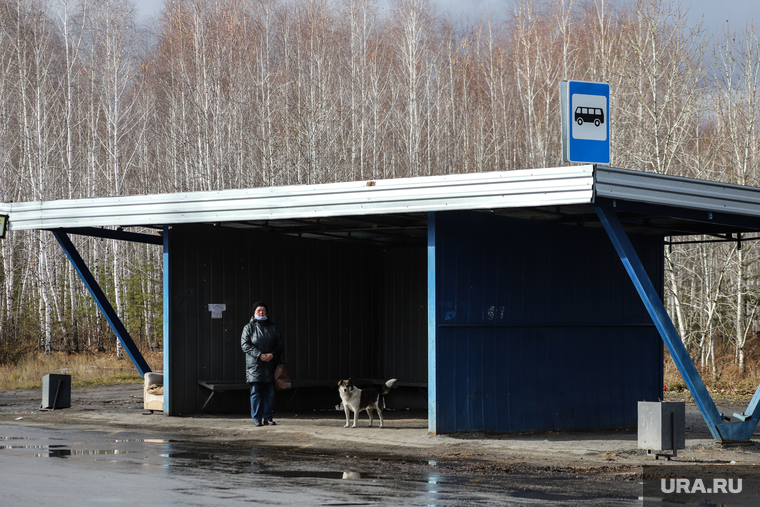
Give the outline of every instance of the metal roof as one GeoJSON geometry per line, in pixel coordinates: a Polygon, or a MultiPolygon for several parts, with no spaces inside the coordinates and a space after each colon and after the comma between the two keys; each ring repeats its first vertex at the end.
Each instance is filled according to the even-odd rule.
{"type": "Polygon", "coordinates": [[[46,229],[62,227],[107,226],[160,226],[164,224],[236,222],[359,215],[366,215],[544,205],[589,202],[592,196],[593,166],[580,166],[552,169],[512,171],[310,185],[267,187],[237,190],[128,196],[4,204],[12,217],[10,229],[46,229]]]}
{"type": "Polygon", "coordinates": [[[0,212],[10,215],[9,230],[119,228],[137,227],[160,228],[167,224],[204,223],[237,228],[259,227],[310,237],[388,242],[420,242],[426,239],[427,212],[453,210],[486,211],[503,215],[595,227],[600,226],[592,204],[606,200],[613,201],[623,224],[632,231],[660,235],[725,234],[760,231],[760,189],[756,188],[592,165],[555,168],[306,185],[215,191],[109,197],[0,204],[0,212]]]}
{"type": "Polygon", "coordinates": [[[760,189],[757,188],[696,179],[656,174],[598,166],[595,170],[596,183],[595,188],[595,196],[600,197],[702,210],[710,212],[720,212],[752,216],[760,216],[760,189]]]}

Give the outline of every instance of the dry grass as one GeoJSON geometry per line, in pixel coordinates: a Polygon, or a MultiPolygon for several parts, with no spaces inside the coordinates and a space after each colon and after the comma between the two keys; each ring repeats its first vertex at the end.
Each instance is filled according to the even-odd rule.
{"type": "MultiPolygon", "coordinates": [[[[717,377],[713,378],[710,370],[698,367],[699,373],[712,397],[740,401],[749,401],[760,383],[760,372],[748,364],[746,371],[742,374],[736,364],[732,360],[719,361],[719,372],[717,377]]],[[[691,400],[690,394],[682,377],[671,358],[666,354],[664,373],[665,386],[667,386],[666,393],[682,395],[691,400]]]]}
{"type": "MultiPolygon", "coordinates": [[[[51,374],[62,374],[71,375],[72,387],[80,387],[135,383],[142,383],[142,378],[126,353],[122,359],[117,357],[112,353],[86,353],[71,355],[56,353],[47,356],[41,353],[27,354],[20,358],[16,364],[8,364],[0,365],[0,389],[41,389],[44,375],[51,374]]],[[[163,370],[163,354],[159,352],[148,352],[143,354],[148,364],[153,370],[163,370]]]]}
{"type": "MultiPolygon", "coordinates": [[[[112,353],[85,353],[73,355],[58,353],[47,356],[42,353],[24,354],[15,364],[0,364],[0,389],[38,389],[42,387],[42,377],[47,374],[68,374],[72,376],[72,387],[82,387],[143,382],[140,376],[129,357],[118,358],[112,353]]],[[[750,366],[743,376],[732,362],[726,361],[721,365],[719,377],[713,379],[709,371],[699,371],[702,378],[713,397],[744,401],[751,398],[760,382],[760,370],[750,366]]],[[[690,398],[689,393],[681,376],[670,357],[666,354],[664,377],[667,393],[690,398]]],[[[145,352],[144,356],[149,366],[156,370],[163,370],[163,354],[159,352],[145,352]]]]}

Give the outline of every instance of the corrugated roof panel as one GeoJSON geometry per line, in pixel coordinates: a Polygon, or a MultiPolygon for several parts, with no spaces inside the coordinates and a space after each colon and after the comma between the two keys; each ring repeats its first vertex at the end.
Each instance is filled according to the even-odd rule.
{"type": "Polygon", "coordinates": [[[368,181],[201,192],[93,198],[84,199],[1,204],[0,210],[11,214],[10,230],[49,229],[63,227],[135,226],[156,226],[179,223],[237,222],[249,220],[267,220],[454,210],[541,206],[592,202],[593,192],[593,165],[545,169],[510,171],[368,181]]]}
{"type": "Polygon", "coordinates": [[[714,211],[751,216],[760,216],[760,188],[729,184],[717,182],[598,166],[595,172],[595,195],[599,197],[673,206],[699,210],[714,211]]]}

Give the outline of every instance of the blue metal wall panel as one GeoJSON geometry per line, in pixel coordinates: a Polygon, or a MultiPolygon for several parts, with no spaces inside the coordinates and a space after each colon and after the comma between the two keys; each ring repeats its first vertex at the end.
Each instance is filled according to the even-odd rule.
{"type": "Polygon", "coordinates": [[[491,431],[527,431],[620,428],[636,426],[636,403],[641,398],[657,399],[659,374],[637,364],[660,346],[658,337],[641,337],[638,330],[616,331],[613,339],[608,330],[590,328],[560,337],[554,328],[518,330],[443,328],[439,330],[439,354],[457,358],[446,374],[438,376],[437,432],[482,430],[491,431]],[[605,355],[612,341],[624,344],[627,354],[598,361],[595,354],[587,351],[598,351],[599,356],[605,355]],[[614,371],[621,372],[616,385],[614,371]]]}
{"type": "MultiPolygon", "coordinates": [[[[631,427],[637,425],[636,402],[657,400],[662,391],[662,342],[603,231],[524,221],[477,213],[436,213],[435,233],[436,265],[436,312],[435,349],[437,386],[434,429],[438,432],[477,430],[506,431],[590,429],[631,427]]],[[[661,239],[640,237],[634,239],[651,277],[662,287],[663,276],[661,239]]]]}

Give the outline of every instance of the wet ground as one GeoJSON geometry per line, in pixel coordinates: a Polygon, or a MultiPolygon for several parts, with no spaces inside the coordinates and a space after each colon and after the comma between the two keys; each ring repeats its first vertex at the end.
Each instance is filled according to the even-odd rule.
{"type": "MultiPolygon", "coordinates": [[[[343,412],[276,413],[278,425],[255,428],[247,415],[204,415],[185,417],[143,415],[141,384],[72,390],[70,409],[39,411],[41,391],[0,391],[0,505],[84,505],[91,504],[220,505],[255,504],[270,505],[635,505],[640,494],[642,465],[655,463],[655,459],[637,446],[637,431],[487,434],[480,432],[436,436],[428,434],[426,414],[402,411],[386,412],[386,428],[367,428],[366,413],[356,428],[344,428],[343,412]]],[[[728,446],[714,441],[695,406],[687,404],[686,446],[673,461],[659,460],[667,466],[754,464],[760,462],[760,451],[755,444],[728,446]]],[[[743,410],[744,406],[725,404],[719,407],[725,414],[743,410]]]]}
{"type": "Polygon", "coordinates": [[[208,442],[157,433],[79,428],[59,428],[0,425],[0,505],[23,506],[135,505],[140,504],[198,506],[221,505],[387,505],[391,506],[556,505],[624,506],[637,504],[641,487],[635,482],[600,482],[562,477],[544,478],[522,473],[494,476],[453,472],[449,469],[439,471],[437,460],[431,460],[423,467],[357,457],[326,454],[301,446],[283,444],[255,445],[244,441],[208,442]]]}

